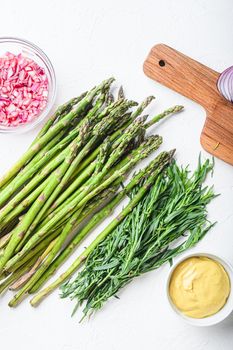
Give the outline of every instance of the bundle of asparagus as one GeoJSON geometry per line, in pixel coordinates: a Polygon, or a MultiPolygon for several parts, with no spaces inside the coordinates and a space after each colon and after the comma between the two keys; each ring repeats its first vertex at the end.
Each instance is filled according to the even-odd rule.
{"type": "MultiPolygon", "coordinates": [[[[12,289],[21,288],[10,303],[10,306],[16,306],[26,294],[38,290],[41,286],[72,252],[79,243],[97,223],[101,221],[142,178],[147,176],[147,169],[138,173],[125,188],[119,192],[119,187],[129,172],[137,163],[159,147],[162,141],[160,136],[145,136],[145,130],[164,117],[181,110],[183,106],[176,106],[165,111],[146,122],[146,116],[140,116],[154,97],[149,97],[133,111],[131,107],[138,106],[136,102],[125,99],[122,87],[115,101],[110,91],[110,87],[114,78],[103,81],[100,85],[59,107],[55,114],[50,118],[24,155],[0,180],[0,246],[1,250],[0,261],[0,274],[2,278],[0,285],[0,293],[8,287],[12,289]],[[98,212],[80,232],[79,226],[85,219],[95,213],[100,206],[107,205],[98,212]],[[72,241],[63,246],[74,230],[75,234],[72,241]]],[[[171,158],[170,153],[165,153],[158,158],[150,166],[154,169],[161,169],[171,158]]]]}

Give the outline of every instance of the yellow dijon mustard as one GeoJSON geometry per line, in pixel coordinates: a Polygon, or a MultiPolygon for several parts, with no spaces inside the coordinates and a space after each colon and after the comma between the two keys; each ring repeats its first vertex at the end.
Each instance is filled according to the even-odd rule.
{"type": "Polygon", "coordinates": [[[180,263],[173,272],[170,280],[169,289],[170,298],[177,309],[187,316],[194,318],[202,318],[210,316],[217,313],[225,304],[230,293],[230,289],[231,289],[229,277],[223,266],[218,262],[210,258],[200,256],[198,257],[190,257],[180,263]]]}

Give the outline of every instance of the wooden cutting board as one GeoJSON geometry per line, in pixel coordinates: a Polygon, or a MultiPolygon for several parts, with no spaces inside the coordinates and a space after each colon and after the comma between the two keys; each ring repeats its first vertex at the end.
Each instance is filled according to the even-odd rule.
{"type": "Polygon", "coordinates": [[[200,138],[201,143],[204,149],[215,156],[233,165],[233,104],[220,95],[217,89],[216,83],[220,74],[208,67],[163,44],[160,44],[153,47],[145,61],[143,68],[146,75],[160,83],[191,99],[203,106],[206,111],[206,120],[200,138]]]}

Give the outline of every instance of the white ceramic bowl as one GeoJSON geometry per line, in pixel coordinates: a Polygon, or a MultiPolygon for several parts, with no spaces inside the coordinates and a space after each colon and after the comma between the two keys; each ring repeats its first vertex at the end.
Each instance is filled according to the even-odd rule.
{"type": "Polygon", "coordinates": [[[229,262],[224,259],[212,254],[206,253],[196,253],[194,254],[190,254],[183,257],[177,260],[172,267],[169,273],[166,288],[167,297],[173,311],[180,317],[188,323],[195,326],[209,326],[214,325],[222,321],[227,317],[228,317],[233,310],[233,268],[229,262]],[[220,263],[225,269],[229,276],[231,288],[231,290],[227,301],[223,308],[213,315],[208,317],[199,319],[190,317],[183,314],[180,310],[176,308],[170,297],[169,288],[171,277],[176,267],[182,262],[187,259],[191,257],[198,257],[200,256],[204,256],[212,259],[220,263]]]}

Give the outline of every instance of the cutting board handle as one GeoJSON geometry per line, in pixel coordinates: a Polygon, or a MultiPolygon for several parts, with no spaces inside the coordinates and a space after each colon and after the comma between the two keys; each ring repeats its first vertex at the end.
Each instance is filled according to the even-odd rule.
{"type": "Polygon", "coordinates": [[[189,98],[202,105],[209,113],[214,107],[216,101],[219,97],[219,93],[216,86],[217,80],[219,76],[219,73],[194,60],[170,47],[163,44],[158,44],[153,47],[144,63],[143,69],[146,75],[164,85],[189,98]]]}

